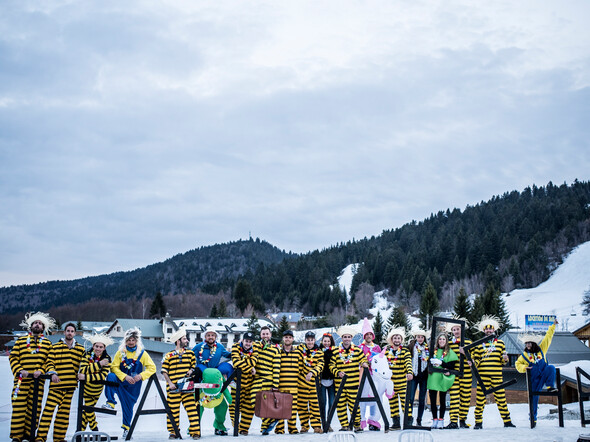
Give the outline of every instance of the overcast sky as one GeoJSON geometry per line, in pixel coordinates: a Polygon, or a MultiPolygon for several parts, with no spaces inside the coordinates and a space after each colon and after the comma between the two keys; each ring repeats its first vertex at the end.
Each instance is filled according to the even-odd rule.
{"type": "Polygon", "coordinates": [[[463,208],[502,193],[532,185],[590,180],[590,2],[509,1],[232,1],[40,1],[9,0],[0,2],[0,286],[88,276],[142,267],[200,246],[258,237],[288,251],[305,252],[383,232],[448,208],[463,208]]]}

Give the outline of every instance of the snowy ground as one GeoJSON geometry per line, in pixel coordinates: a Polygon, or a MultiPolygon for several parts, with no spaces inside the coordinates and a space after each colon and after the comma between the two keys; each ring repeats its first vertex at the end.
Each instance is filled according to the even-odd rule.
{"type": "MultiPolygon", "coordinates": [[[[513,429],[504,429],[495,405],[487,405],[484,414],[484,429],[479,431],[471,430],[432,430],[435,441],[446,441],[453,442],[478,440],[484,442],[496,442],[507,439],[524,441],[533,439],[537,442],[546,441],[575,441],[580,434],[590,434],[590,429],[581,428],[579,418],[575,420],[571,418],[565,421],[565,428],[559,428],[557,418],[548,419],[550,410],[556,406],[541,404],[539,412],[538,427],[532,430],[528,427],[528,406],[524,404],[509,405],[512,419],[517,428],[513,429]]],[[[7,356],[0,356],[0,377],[5,380],[0,384],[0,439],[8,440],[10,425],[11,408],[10,399],[12,380],[7,356]]],[[[132,439],[139,442],[163,441],[168,439],[164,415],[149,415],[140,417],[137,428],[132,439]]],[[[295,435],[272,435],[266,438],[260,435],[260,420],[255,417],[251,429],[251,434],[247,437],[249,441],[264,440],[282,440],[289,439],[300,442],[326,440],[328,436],[310,433],[295,435]]],[[[112,435],[120,436],[120,416],[102,415],[98,417],[100,429],[112,435]]],[[[357,433],[357,439],[361,442],[373,440],[396,440],[400,431],[393,431],[387,434],[371,432],[357,433]]],[[[202,439],[211,439],[219,437],[214,435],[212,427],[213,413],[209,410],[205,410],[202,426],[202,439]]],[[[160,408],[160,402],[155,389],[152,389],[148,403],[148,408],[160,408]]],[[[73,435],[77,412],[73,409],[71,415],[68,437],[73,435]]],[[[181,411],[181,431],[186,435],[187,423],[186,416],[181,411]]],[[[567,405],[574,415],[578,409],[578,403],[567,405]]],[[[430,424],[429,413],[426,410],[423,423],[430,424]]],[[[336,417],[331,424],[334,429],[340,428],[336,417]]],[[[467,422],[473,425],[473,410],[471,410],[467,422]]],[[[239,436],[242,440],[246,436],[239,436]]],[[[229,419],[226,425],[230,426],[229,419]]],[[[76,395],[74,401],[78,400],[76,395]]]]}

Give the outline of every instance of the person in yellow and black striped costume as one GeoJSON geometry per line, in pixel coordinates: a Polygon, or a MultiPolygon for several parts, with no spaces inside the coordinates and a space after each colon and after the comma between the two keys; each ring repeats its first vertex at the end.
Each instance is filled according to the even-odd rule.
{"type": "MultiPolygon", "coordinates": [[[[290,393],[293,397],[291,418],[287,422],[289,434],[297,434],[298,432],[296,425],[297,419],[298,385],[300,352],[293,346],[294,337],[292,330],[286,330],[283,334],[283,343],[280,349],[280,372],[279,391],[286,393],[290,393]]],[[[276,425],[275,434],[284,434],[285,428],[284,420],[279,420],[276,425]]]]}
{"type": "MultiPolygon", "coordinates": [[[[105,348],[113,344],[112,338],[104,333],[91,335],[84,335],[84,338],[91,343],[92,347],[83,354],[80,369],[80,373],[86,382],[83,390],[84,405],[94,407],[96,404],[104,388],[104,384],[97,383],[97,381],[104,381],[110,371],[110,367],[111,359],[105,348]]],[[[95,411],[84,411],[82,419],[81,430],[86,430],[87,426],[93,431],[98,431],[98,427],[95,411]]]]}
{"type": "MultiPolygon", "coordinates": [[[[355,331],[352,327],[344,326],[337,331],[342,340],[340,345],[334,349],[330,365],[330,370],[335,377],[336,391],[338,391],[342,378],[346,375],[348,376],[337,405],[337,413],[339,421],[342,427],[341,430],[346,430],[349,424],[348,412],[352,413],[360,382],[360,377],[362,374],[361,368],[368,369],[368,363],[365,355],[361,349],[353,344],[352,341],[355,331]]],[[[360,409],[356,414],[353,424],[355,432],[362,432],[360,425],[360,409]]]]}
{"type": "MultiPolygon", "coordinates": [[[[450,422],[444,429],[470,428],[466,421],[470,406],[471,401],[472,379],[472,374],[470,368],[464,362],[464,374],[462,378],[456,376],[453,385],[449,391],[450,395],[450,422]]],[[[461,343],[461,325],[454,323],[447,323],[446,329],[451,335],[449,342],[449,346],[459,357],[462,350],[461,343]]],[[[471,344],[471,340],[464,338],[463,346],[471,344]]],[[[456,361],[454,369],[460,370],[460,361],[456,361]]],[[[466,319],[462,318],[454,318],[458,320],[463,320],[466,324],[466,319]]]]}
{"type": "Polygon", "coordinates": [[[304,433],[308,431],[311,425],[315,433],[322,433],[321,420],[318,399],[318,394],[316,388],[315,377],[321,375],[324,367],[324,357],[322,349],[315,343],[315,333],[308,331],[305,336],[305,343],[300,345],[297,350],[300,352],[299,365],[298,393],[297,400],[297,410],[301,426],[300,432],[304,433]]]}
{"type": "MultiPolygon", "coordinates": [[[[255,335],[251,332],[246,332],[243,336],[241,341],[233,345],[231,351],[231,357],[234,370],[241,369],[241,375],[240,409],[239,434],[243,435],[247,435],[254,413],[254,404],[251,393],[254,380],[254,375],[256,362],[253,344],[255,335]]],[[[231,389],[232,401],[228,408],[233,425],[236,395],[236,389],[231,389]]]]}
{"type": "MultiPolygon", "coordinates": [[[[271,342],[271,338],[272,334],[269,327],[265,326],[260,330],[261,341],[254,343],[254,357],[256,361],[254,376],[254,381],[251,392],[251,402],[255,405],[256,393],[259,391],[274,389],[278,391],[281,360],[279,356],[279,346],[271,342]]],[[[269,434],[273,420],[266,418],[262,420],[261,430],[263,434],[269,434]]]]}
{"type": "MultiPolygon", "coordinates": [[[[472,349],[471,354],[473,361],[481,377],[486,388],[491,388],[499,385],[503,382],[502,371],[502,366],[508,362],[508,357],[506,353],[504,341],[494,337],[496,330],[500,329],[500,320],[492,316],[483,316],[479,323],[474,326],[486,335],[492,337],[491,341],[482,344],[472,349]]],[[[506,401],[505,392],[504,388],[494,392],[494,398],[503,421],[505,427],[514,427],[511,421],[509,412],[506,401]]],[[[486,398],[480,385],[478,383],[477,392],[475,414],[475,424],[474,429],[481,429],[483,412],[485,406],[486,398]]],[[[467,364],[472,365],[471,360],[467,364]]]]}
{"type": "MultiPolygon", "coordinates": [[[[176,384],[185,377],[192,377],[195,369],[196,359],[194,352],[186,348],[189,344],[186,334],[186,329],[181,328],[170,337],[170,342],[175,344],[175,350],[166,354],[163,359],[161,371],[167,384],[167,403],[170,408],[177,427],[180,431],[180,408],[181,402],[187,414],[189,422],[189,435],[195,440],[200,438],[200,420],[196,402],[194,392],[185,392],[175,391],[180,387],[176,384]]],[[[169,433],[169,439],[177,439],[171,420],[167,416],[167,429],[169,433]]]]}
{"type": "Polygon", "coordinates": [[[75,341],[76,327],[74,323],[68,323],[64,328],[64,338],[54,343],[47,359],[46,366],[46,373],[52,375],[49,392],[41,418],[35,442],[42,442],[46,441],[56,407],[57,411],[53,425],[53,442],[64,442],[69,423],[71,404],[74,392],[77,387],[79,369],[84,351],[84,347],[75,341]]]}
{"type": "Polygon", "coordinates": [[[42,334],[55,327],[55,321],[44,312],[28,313],[20,325],[28,329],[28,334],[17,339],[9,357],[9,362],[14,378],[14,385],[12,391],[12,410],[10,436],[13,442],[20,442],[24,439],[28,439],[31,427],[37,428],[38,422],[31,423],[31,413],[34,401],[37,401],[38,419],[41,409],[43,394],[43,381],[39,386],[39,393],[37,398],[33,398],[33,379],[28,377],[31,372],[36,379],[43,374],[46,361],[52,345],[50,340],[42,334]]]}
{"type": "MultiPolygon", "coordinates": [[[[405,405],[407,381],[413,379],[413,375],[411,354],[407,347],[402,346],[405,339],[405,330],[401,327],[399,328],[393,328],[388,334],[387,339],[387,345],[385,349],[385,355],[388,360],[390,369],[392,370],[392,379],[394,386],[394,393],[393,398],[389,399],[391,416],[393,420],[392,428],[397,429],[401,428],[400,419],[400,406],[403,411],[405,405]]],[[[410,409],[410,417],[411,415],[411,407],[410,409]]]]}

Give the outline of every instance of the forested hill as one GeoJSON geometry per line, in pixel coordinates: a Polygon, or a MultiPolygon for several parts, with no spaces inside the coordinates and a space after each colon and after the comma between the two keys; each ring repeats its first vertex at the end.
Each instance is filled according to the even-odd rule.
{"type": "MultiPolygon", "coordinates": [[[[412,311],[418,307],[428,281],[432,283],[443,309],[451,307],[461,286],[469,293],[482,293],[491,285],[506,292],[516,288],[533,287],[544,281],[572,248],[590,239],[590,183],[576,181],[572,184],[533,186],[520,191],[512,191],[467,208],[441,211],[420,222],[413,221],[399,228],[384,231],[380,236],[343,243],[302,255],[288,254],[263,241],[253,240],[203,247],[137,270],[75,280],[0,288],[0,314],[15,314],[11,324],[21,312],[34,309],[46,309],[98,299],[103,303],[85,302],[84,320],[111,319],[111,307],[121,314],[135,314],[130,305],[130,313],[110,302],[154,297],[158,291],[164,295],[168,307],[176,303],[171,314],[206,315],[218,298],[220,290],[229,310],[237,314],[250,304],[259,311],[270,309],[302,311],[307,314],[332,315],[331,322],[337,325],[351,314],[361,317],[371,305],[374,291],[387,289],[391,299],[412,311]],[[361,263],[351,288],[352,303],[347,306],[346,295],[339,291],[336,282],[342,269],[352,263],[361,263]],[[185,297],[176,294],[197,295],[185,297]]],[[[81,309],[68,310],[70,316],[81,309]]]]}
{"type": "MultiPolygon", "coordinates": [[[[470,293],[481,293],[491,285],[506,292],[516,288],[532,287],[547,279],[550,273],[573,247],[590,239],[590,183],[576,181],[572,185],[528,187],[521,192],[513,191],[466,208],[441,211],[420,222],[415,221],[393,230],[387,230],[377,237],[350,242],[287,260],[245,277],[245,281],[266,307],[274,305],[280,310],[299,309],[312,314],[330,313],[345,304],[345,295],[330,287],[345,266],[352,263],[363,263],[354,279],[350,294],[356,305],[346,309],[347,313],[354,311],[361,317],[371,305],[374,290],[388,289],[391,298],[413,310],[419,306],[421,296],[428,281],[433,284],[443,308],[451,307],[461,285],[470,293]]],[[[242,289],[235,293],[241,297],[242,289]]]]}
{"type": "Polygon", "coordinates": [[[198,248],[175,256],[163,262],[131,271],[121,272],[69,281],[53,281],[30,285],[23,285],[0,288],[0,313],[13,313],[35,309],[45,309],[66,304],[77,304],[92,299],[124,300],[130,298],[153,297],[157,291],[167,294],[196,293],[198,289],[206,291],[211,282],[217,285],[222,281],[233,281],[236,277],[249,271],[255,271],[257,267],[278,263],[291,255],[263,241],[253,239],[198,248]]]}

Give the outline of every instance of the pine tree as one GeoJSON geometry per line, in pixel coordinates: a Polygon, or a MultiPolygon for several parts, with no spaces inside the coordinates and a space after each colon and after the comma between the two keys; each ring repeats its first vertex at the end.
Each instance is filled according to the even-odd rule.
{"type": "Polygon", "coordinates": [[[221,317],[227,317],[228,315],[226,303],[224,298],[221,298],[218,309],[218,316],[221,317]]]}
{"type": "MultiPolygon", "coordinates": [[[[484,306],[484,294],[478,294],[475,299],[470,314],[468,318],[471,324],[475,324],[480,321],[483,315],[486,314],[484,306]]],[[[475,340],[483,337],[483,334],[474,328],[471,327],[466,330],[467,337],[470,339],[475,340]]]]}
{"type": "Polygon", "coordinates": [[[217,304],[213,304],[213,305],[210,312],[209,317],[214,318],[220,317],[219,316],[217,306],[217,304]]]}
{"type": "Polygon", "coordinates": [[[251,285],[248,281],[244,279],[240,279],[237,283],[234,291],[234,295],[236,306],[239,310],[243,312],[245,310],[249,303],[251,303],[254,296],[253,290],[251,285]]]}
{"type": "Polygon", "coordinates": [[[283,335],[285,331],[290,329],[290,326],[288,322],[287,317],[283,315],[279,324],[277,328],[273,330],[272,335],[272,337],[275,343],[278,343],[282,341],[283,335]]]}
{"type": "Polygon", "coordinates": [[[410,328],[410,323],[406,314],[401,306],[397,306],[393,308],[393,309],[388,319],[387,324],[387,330],[388,334],[392,328],[403,327],[407,332],[410,328]]]}
{"type": "MultiPolygon", "coordinates": [[[[501,296],[500,291],[492,284],[487,287],[484,293],[477,296],[474,302],[473,308],[471,312],[471,322],[475,324],[481,320],[482,316],[487,315],[497,316],[503,325],[497,330],[495,334],[499,335],[511,327],[508,313],[506,310],[505,303],[501,296]]],[[[478,338],[483,336],[481,332],[475,331],[474,330],[473,337],[478,338]]]]}
{"type": "Polygon", "coordinates": [[[468,296],[464,288],[465,287],[461,287],[458,295],[455,301],[454,306],[454,312],[455,316],[467,319],[470,317],[471,310],[471,306],[468,299],[468,296]]]}
{"type": "Polygon", "coordinates": [[[260,334],[260,327],[257,316],[253,311],[252,314],[246,323],[247,331],[248,331],[254,334],[255,338],[258,338],[260,334]]]}
{"type": "Polygon", "coordinates": [[[374,321],[373,324],[373,329],[375,336],[375,342],[380,345],[383,342],[384,338],[384,331],[383,329],[385,324],[384,324],[382,316],[380,312],[381,311],[378,311],[374,321]]]}
{"type": "Polygon", "coordinates": [[[434,314],[439,310],[439,304],[437,294],[435,289],[431,282],[427,280],[425,289],[422,295],[421,301],[420,305],[419,316],[421,320],[421,324],[424,329],[428,329],[431,325],[434,314]]]}
{"type": "Polygon", "coordinates": [[[590,314],[590,288],[584,292],[584,296],[582,304],[584,307],[584,309],[583,314],[586,315],[590,314]]]}
{"type": "Polygon", "coordinates": [[[162,294],[158,291],[156,294],[154,299],[151,305],[150,312],[150,317],[154,318],[162,318],[166,313],[166,309],[163,298],[162,294]]]}
{"type": "Polygon", "coordinates": [[[499,335],[503,333],[511,327],[509,315],[506,309],[505,302],[503,298],[499,289],[493,288],[492,295],[493,299],[493,303],[495,310],[495,314],[500,320],[502,325],[501,326],[497,333],[499,335]]]}
{"type": "Polygon", "coordinates": [[[273,330],[272,335],[273,338],[276,343],[282,342],[283,338],[283,333],[290,329],[289,321],[287,321],[287,318],[284,314],[282,318],[281,317],[281,322],[279,322],[279,326],[275,329],[273,330]]]}

